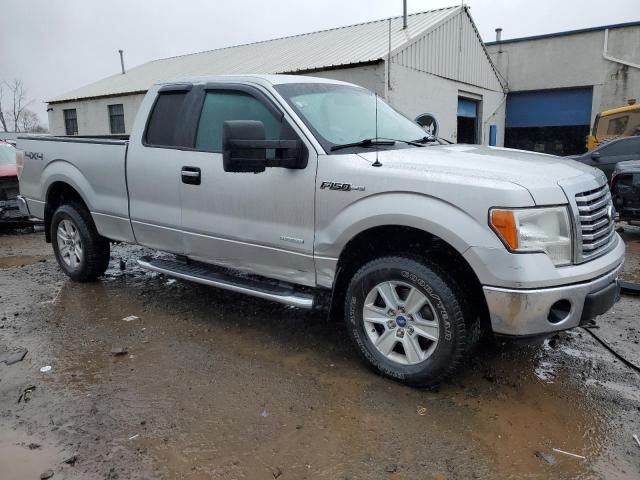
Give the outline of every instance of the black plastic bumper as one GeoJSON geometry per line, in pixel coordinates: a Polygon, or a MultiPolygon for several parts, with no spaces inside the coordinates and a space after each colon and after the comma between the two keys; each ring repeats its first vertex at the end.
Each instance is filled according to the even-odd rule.
{"type": "Polygon", "coordinates": [[[597,316],[605,313],[620,299],[620,286],[618,282],[614,281],[602,289],[595,292],[591,293],[586,297],[580,322],[580,325],[584,325],[588,323],[597,316]]]}

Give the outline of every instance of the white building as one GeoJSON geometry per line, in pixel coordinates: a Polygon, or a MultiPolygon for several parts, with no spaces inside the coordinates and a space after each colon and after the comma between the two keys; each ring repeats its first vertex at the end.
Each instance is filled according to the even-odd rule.
{"type": "Polygon", "coordinates": [[[374,91],[412,119],[422,113],[432,113],[440,125],[439,136],[453,141],[502,145],[504,129],[505,90],[466,7],[457,6],[409,15],[406,19],[399,17],[249,44],[152,61],[49,100],[49,126],[52,134],[102,135],[128,133],[145,92],[156,80],[174,80],[214,74],[280,73],[311,75],[353,82],[374,91]]]}
{"type": "Polygon", "coordinates": [[[497,41],[485,44],[509,92],[506,113],[506,146],[562,155],[585,152],[585,141],[596,114],[604,110],[624,106],[634,99],[640,102],[640,21],[530,37],[497,41]]]}

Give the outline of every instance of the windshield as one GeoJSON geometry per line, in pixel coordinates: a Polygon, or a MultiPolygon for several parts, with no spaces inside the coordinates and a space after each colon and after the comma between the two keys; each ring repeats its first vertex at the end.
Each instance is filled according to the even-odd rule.
{"type": "Polygon", "coordinates": [[[16,158],[15,149],[9,145],[4,144],[0,144],[0,165],[6,165],[15,164],[16,158]]]}
{"type": "MultiPolygon", "coordinates": [[[[312,131],[328,153],[335,146],[359,142],[366,139],[388,139],[402,141],[413,141],[424,138],[426,133],[421,127],[392,108],[371,92],[363,88],[347,85],[324,83],[302,83],[298,84],[283,84],[274,86],[312,131]],[[376,97],[377,99],[377,136],[376,133],[376,97]]],[[[354,145],[355,150],[364,147],[354,145]]]]}

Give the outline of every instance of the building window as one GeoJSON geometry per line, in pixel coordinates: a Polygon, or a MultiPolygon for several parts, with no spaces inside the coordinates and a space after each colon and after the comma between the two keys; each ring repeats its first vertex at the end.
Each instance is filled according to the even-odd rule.
{"type": "Polygon", "coordinates": [[[111,134],[124,134],[125,132],[124,115],[123,104],[108,105],[110,126],[110,130],[111,134]]]}
{"type": "Polygon", "coordinates": [[[65,129],[66,135],[78,135],[78,129],[77,114],[76,109],[64,109],[63,112],[64,121],[65,125],[65,129]]]}

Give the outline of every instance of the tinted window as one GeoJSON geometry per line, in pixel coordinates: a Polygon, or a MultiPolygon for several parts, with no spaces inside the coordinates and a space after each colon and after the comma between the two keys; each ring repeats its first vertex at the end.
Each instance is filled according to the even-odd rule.
{"type": "Polygon", "coordinates": [[[634,155],[634,154],[640,156],[640,137],[635,138],[631,138],[620,140],[604,146],[600,149],[601,154],[605,156],[634,155]]]}
{"type": "Polygon", "coordinates": [[[181,146],[177,137],[177,133],[181,111],[186,98],[187,92],[169,92],[160,94],[157,99],[150,117],[147,128],[145,139],[147,144],[158,146],[181,146]]]}
{"type": "Polygon", "coordinates": [[[258,120],[264,123],[267,140],[276,140],[280,138],[281,122],[261,101],[245,93],[229,91],[214,91],[207,92],[198,126],[196,141],[196,149],[217,152],[222,152],[222,142],[223,122],[229,120],[258,120]]]}

